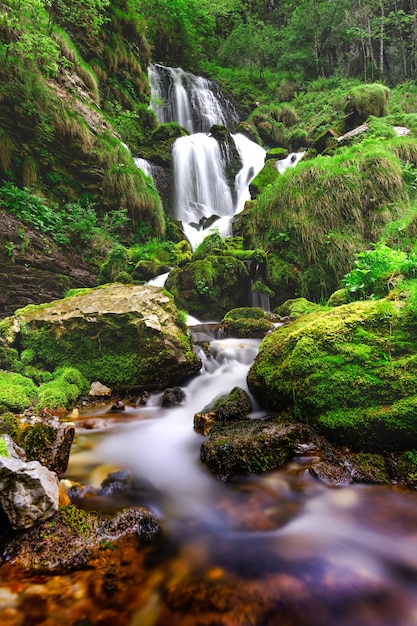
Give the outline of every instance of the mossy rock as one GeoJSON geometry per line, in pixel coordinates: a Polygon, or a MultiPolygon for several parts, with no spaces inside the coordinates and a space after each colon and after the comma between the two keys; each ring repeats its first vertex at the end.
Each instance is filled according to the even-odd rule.
{"type": "Polygon", "coordinates": [[[194,429],[201,434],[208,435],[216,423],[229,421],[245,419],[252,410],[252,403],[250,398],[246,391],[239,387],[234,387],[229,394],[223,394],[216,398],[207,406],[194,416],[194,429]]]}
{"type": "Polygon", "coordinates": [[[227,334],[231,336],[242,337],[262,338],[273,328],[273,324],[268,314],[263,309],[256,307],[241,307],[232,310],[227,313],[222,320],[227,334]]]}
{"type": "Polygon", "coordinates": [[[387,115],[387,107],[390,95],[390,89],[379,83],[374,83],[355,86],[349,91],[347,103],[345,109],[349,127],[353,128],[367,120],[369,116],[380,117],[387,115]]]}
{"type": "Polygon", "coordinates": [[[273,148],[269,150],[266,154],[265,159],[265,161],[269,160],[273,160],[275,161],[279,160],[284,159],[289,155],[288,151],[286,148],[278,147],[277,148],[273,148]]]}
{"type": "Polygon", "coordinates": [[[0,404],[5,406],[12,412],[21,412],[25,409],[30,407],[37,400],[38,394],[38,388],[32,380],[18,373],[8,372],[0,372],[0,404]]]}
{"type": "Polygon", "coordinates": [[[351,300],[348,290],[345,288],[334,291],[329,298],[326,304],[331,307],[342,306],[340,305],[348,304],[351,300]]]}
{"type": "Polygon", "coordinates": [[[396,468],[398,477],[409,485],[413,487],[417,487],[417,449],[412,449],[414,450],[409,450],[403,453],[400,457],[397,464],[397,468],[396,468]]]}
{"type": "Polygon", "coordinates": [[[313,312],[320,311],[324,310],[324,307],[316,303],[310,302],[305,298],[297,298],[288,300],[274,310],[274,313],[280,317],[289,317],[292,321],[313,312]]]}
{"type": "Polygon", "coordinates": [[[249,287],[248,272],[243,262],[231,256],[208,255],[206,258],[189,263],[182,268],[177,268],[171,271],[166,283],[166,287],[173,295],[178,308],[186,310],[192,315],[202,320],[219,320],[232,308],[243,306],[249,287]]]}
{"type": "Polygon", "coordinates": [[[292,457],[296,446],[311,439],[311,433],[307,426],[300,424],[286,424],[274,418],[267,418],[263,419],[247,419],[229,422],[215,426],[211,432],[208,441],[202,444],[200,454],[201,459],[207,466],[209,470],[222,480],[226,481],[236,475],[265,472],[280,467],[292,457]]]}
{"type": "MultiPolygon", "coordinates": [[[[17,311],[14,318],[20,326],[17,340],[22,348],[34,350],[38,363],[51,371],[61,367],[75,368],[90,382],[96,380],[113,389],[154,389],[169,386],[185,379],[199,370],[202,364],[194,353],[192,343],[187,328],[179,320],[179,313],[170,294],[163,289],[149,286],[124,285],[116,283],[90,290],[68,298],[37,306],[30,306],[17,311]]],[[[72,391],[73,380],[63,377],[58,384],[68,392],[72,391]]],[[[55,385],[50,383],[42,388],[51,392],[55,385]]]]}
{"type": "Polygon", "coordinates": [[[249,188],[252,199],[254,199],[264,191],[267,187],[269,185],[273,184],[276,179],[280,176],[276,166],[276,161],[271,160],[267,160],[263,168],[251,182],[249,188]]]}
{"type": "Polygon", "coordinates": [[[275,330],[264,339],[248,375],[249,389],[263,405],[278,411],[289,411],[296,420],[308,420],[333,441],[360,450],[400,450],[417,444],[417,398],[414,394],[417,387],[417,332],[410,316],[410,306],[406,300],[385,300],[357,302],[327,311],[323,310],[305,315],[288,325],[275,330]]]}

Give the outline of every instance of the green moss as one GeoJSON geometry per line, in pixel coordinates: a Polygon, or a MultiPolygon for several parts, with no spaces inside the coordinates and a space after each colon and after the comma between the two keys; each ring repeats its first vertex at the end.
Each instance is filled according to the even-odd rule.
{"type": "Polygon", "coordinates": [[[9,434],[14,440],[19,432],[19,421],[14,414],[6,410],[4,412],[0,412],[0,433],[9,434]]]}
{"type": "Polygon", "coordinates": [[[78,535],[85,537],[89,537],[94,532],[95,528],[92,524],[95,520],[89,513],[77,507],[73,504],[68,504],[66,507],[59,507],[58,514],[64,523],[69,527],[78,535]]]}
{"type": "Polygon", "coordinates": [[[322,306],[315,303],[311,302],[304,298],[298,298],[296,299],[288,300],[278,307],[276,308],[274,312],[281,317],[289,317],[293,320],[313,312],[326,310],[326,308],[322,306]]]}
{"type": "Polygon", "coordinates": [[[18,373],[0,372],[0,403],[8,407],[10,411],[20,412],[31,406],[38,396],[38,389],[32,380],[18,373]]]}
{"type": "Polygon", "coordinates": [[[224,317],[222,321],[228,333],[238,337],[262,337],[274,327],[266,312],[262,309],[254,307],[241,307],[229,311],[224,317]]]}
{"type": "Polygon", "coordinates": [[[27,427],[20,432],[18,439],[19,445],[25,450],[28,460],[38,460],[41,458],[47,457],[52,444],[55,440],[55,432],[54,428],[48,425],[39,423],[27,427]]]}
{"type": "Polygon", "coordinates": [[[408,484],[413,487],[417,487],[417,450],[413,449],[405,452],[401,455],[398,461],[397,468],[397,472],[400,477],[408,484]]]}
{"type": "Polygon", "coordinates": [[[170,274],[166,283],[166,287],[173,295],[178,308],[186,309],[191,314],[201,319],[221,319],[227,311],[242,304],[247,290],[247,271],[243,262],[231,256],[208,255],[206,258],[189,263],[182,268],[173,269],[170,274]]]}
{"type": "Polygon", "coordinates": [[[2,438],[0,436],[0,457],[4,457],[8,458],[9,456],[9,454],[6,441],[2,438]]]}
{"type": "Polygon", "coordinates": [[[376,83],[365,85],[358,85],[350,90],[348,96],[348,102],[345,108],[346,114],[354,117],[354,126],[361,121],[365,121],[369,116],[381,117],[387,115],[387,106],[389,98],[390,90],[382,84],[376,83]]]}
{"type": "Polygon", "coordinates": [[[38,407],[42,409],[47,408],[51,410],[63,407],[69,410],[76,402],[80,395],[87,392],[89,388],[89,384],[86,378],[82,375],[80,371],[75,368],[67,367],[56,370],[54,374],[54,379],[49,382],[43,384],[39,387],[38,394],[38,407]]]}
{"type": "Polygon", "coordinates": [[[267,187],[273,183],[280,174],[277,169],[276,162],[270,159],[271,160],[267,160],[263,168],[255,177],[251,182],[249,187],[252,199],[257,198],[267,187]]]}

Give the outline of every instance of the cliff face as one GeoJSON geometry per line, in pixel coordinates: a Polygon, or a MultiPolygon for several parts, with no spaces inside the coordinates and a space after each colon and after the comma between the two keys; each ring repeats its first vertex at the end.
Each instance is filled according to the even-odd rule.
{"type": "MultiPolygon", "coordinates": [[[[90,32],[85,24],[75,24],[62,3],[63,14],[53,13],[54,26],[48,34],[42,30],[47,14],[38,23],[36,15],[28,23],[28,16],[18,15],[19,27],[13,30],[0,26],[0,212],[0,317],[28,303],[39,303],[61,297],[69,287],[95,286],[98,265],[103,261],[109,249],[101,251],[91,267],[87,267],[81,256],[84,243],[75,240],[72,246],[57,245],[40,226],[38,231],[31,228],[31,220],[14,211],[2,188],[5,183],[28,189],[63,216],[71,203],[93,208],[97,227],[102,229],[111,212],[123,211],[129,224],[125,234],[129,238],[144,226],[157,236],[164,232],[165,222],[160,197],[150,181],[135,164],[127,143],[135,155],[140,153],[156,124],[154,114],[149,108],[150,91],[147,74],[151,53],[136,16],[129,14],[128,3],[119,0],[107,7],[102,27],[96,32],[90,32]],[[27,33],[40,33],[56,56],[55,65],[38,55],[23,54],[15,43],[23,40],[27,33]]],[[[14,5],[6,2],[7,15],[13,17],[14,5]]]]}
{"type": "Polygon", "coordinates": [[[0,211],[0,318],[12,314],[16,309],[27,305],[50,301],[61,297],[68,288],[89,287],[96,285],[96,271],[84,263],[80,255],[75,253],[73,249],[60,247],[51,239],[28,227],[12,216],[0,211]]]}

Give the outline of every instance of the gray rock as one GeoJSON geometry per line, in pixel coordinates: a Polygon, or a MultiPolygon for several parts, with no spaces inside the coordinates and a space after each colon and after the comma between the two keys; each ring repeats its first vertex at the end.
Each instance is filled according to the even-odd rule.
{"type": "Polygon", "coordinates": [[[58,510],[59,494],[59,485],[57,475],[36,461],[26,462],[12,458],[0,457],[0,503],[14,529],[23,529],[28,528],[51,517],[58,510]]]}

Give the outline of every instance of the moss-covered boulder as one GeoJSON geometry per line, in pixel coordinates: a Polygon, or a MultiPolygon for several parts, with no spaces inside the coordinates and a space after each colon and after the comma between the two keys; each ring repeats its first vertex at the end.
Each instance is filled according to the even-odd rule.
{"type": "MultiPolygon", "coordinates": [[[[197,372],[202,365],[195,353],[186,327],[181,321],[171,295],[158,287],[115,284],[82,291],[64,299],[37,306],[30,306],[16,311],[15,316],[2,323],[14,328],[14,343],[21,349],[33,349],[38,366],[51,370],[65,366],[75,368],[90,382],[97,380],[114,389],[153,389],[169,386],[197,372]]],[[[45,396],[54,393],[54,389],[44,389],[45,396]]],[[[64,382],[70,384],[74,382],[64,377],[64,382]]]]}
{"type": "Polygon", "coordinates": [[[202,320],[221,319],[227,311],[245,304],[245,298],[249,288],[248,273],[244,263],[240,260],[228,255],[210,255],[205,258],[189,263],[183,268],[175,268],[170,274],[166,283],[166,287],[173,295],[177,306],[202,320]]]}
{"type": "Polygon", "coordinates": [[[252,403],[250,398],[246,391],[239,387],[235,387],[229,394],[225,394],[218,397],[201,411],[194,416],[194,430],[207,436],[216,423],[237,420],[246,418],[252,409],[252,403]]]}
{"type": "Polygon", "coordinates": [[[259,473],[277,468],[281,466],[294,456],[296,446],[300,443],[310,441],[311,433],[308,427],[302,424],[294,424],[284,423],[273,417],[262,419],[246,419],[222,423],[213,428],[207,441],[202,444],[200,453],[201,459],[214,474],[222,480],[226,481],[238,474],[259,473]]]}
{"type": "Polygon", "coordinates": [[[314,312],[324,310],[324,307],[316,303],[310,302],[305,298],[297,298],[288,300],[278,307],[274,311],[278,316],[283,317],[288,317],[292,320],[298,319],[304,315],[314,312]]]}
{"type": "Polygon", "coordinates": [[[249,388],[264,406],[280,411],[290,412],[294,419],[316,424],[326,436],[340,444],[363,450],[396,450],[407,449],[417,445],[417,358],[417,332],[410,300],[393,298],[376,301],[358,302],[306,315],[286,326],[277,329],[264,339],[248,375],[249,388]]]}
{"type": "Polygon", "coordinates": [[[261,170],[250,183],[249,188],[252,199],[254,199],[259,195],[266,189],[268,185],[272,184],[275,180],[280,174],[276,166],[276,161],[269,159],[261,170]]]}
{"type": "Polygon", "coordinates": [[[345,108],[347,128],[352,128],[365,121],[369,116],[380,117],[387,115],[387,106],[390,95],[390,89],[379,83],[368,84],[355,86],[349,91],[347,103],[345,108]]]}
{"type": "Polygon", "coordinates": [[[268,331],[272,330],[273,326],[271,319],[271,315],[262,309],[257,307],[242,307],[233,309],[226,314],[222,320],[226,334],[231,336],[261,338],[265,336],[268,331]]]}

